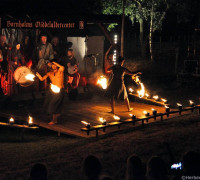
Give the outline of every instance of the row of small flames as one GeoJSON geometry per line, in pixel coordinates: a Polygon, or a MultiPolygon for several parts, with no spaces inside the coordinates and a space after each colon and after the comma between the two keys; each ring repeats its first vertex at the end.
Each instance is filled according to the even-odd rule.
{"type": "MultiPolygon", "coordinates": [[[[27,124],[28,123],[29,126],[33,125],[33,119],[30,115],[28,118],[27,124]]],[[[11,125],[15,124],[15,120],[12,116],[9,120],[9,124],[11,125]]]]}
{"type": "MultiPolygon", "coordinates": [[[[105,118],[101,117],[100,116],[98,120],[101,122],[102,125],[108,125],[108,124],[105,118]]],[[[91,125],[89,125],[91,124],[85,121],[81,121],[81,123],[82,123],[87,127],[85,128],[90,128],[91,125]]],[[[165,111],[166,113],[170,113],[170,108],[169,106],[165,106],[165,111]]],[[[155,116],[157,115],[157,110],[152,108],[152,115],[155,116]]],[[[182,104],[178,103],[177,102],[178,109],[181,111],[183,108],[182,104]]],[[[120,121],[121,118],[119,116],[113,115],[114,120],[116,120],[120,121]]],[[[143,114],[146,116],[150,116],[150,112],[144,111],[143,110],[143,114]]],[[[193,107],[195,106],[193,101],[191,100],[189,100],[190,106],[193,107]]],[[[130,115],[130,117],[134,118],[132,117],[136,117],[136,116],[132,114],[128,114],[130,115]]]]}

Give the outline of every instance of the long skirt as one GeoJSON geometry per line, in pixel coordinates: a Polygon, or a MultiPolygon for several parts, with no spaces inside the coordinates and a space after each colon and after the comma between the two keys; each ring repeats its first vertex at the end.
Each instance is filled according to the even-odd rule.
{"type": "Polygon", "coordinates": [[[112,80],[106,91],[105,96],[110,97],[108,98],[116,97],[114,98],[119,98],[120,95],[123,91],[124,93],[124,97],[122,98],[126,99],[128,97],[125,85],[124,84],[122,81],[118,81],[112,80]]]}
{"type": "Polygon", "coordinates": [[[43,107],[44,111],[48,114],[58,114],[62,113],[63,108],[64,104],[64,99],[65,93],[63,88],[61,88],[59,93],[55,93],[50,90],[49,91],[47,94],[43,107]]]}

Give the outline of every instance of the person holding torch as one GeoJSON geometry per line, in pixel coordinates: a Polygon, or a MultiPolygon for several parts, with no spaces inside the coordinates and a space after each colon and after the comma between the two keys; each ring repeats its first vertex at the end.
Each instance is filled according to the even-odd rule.
{"type": "Polygon", "coordinates": [[[125,60],[124,58],[120,56],[118,59],[118,64],[111,67],[106,70],[109,71],[113,73],[113,76],[110,84],[105,94],[105,96],[107,96],[111,98],[111,113],[113,113],[114,115],[115,98],[119,98],[120,95],[123,91],[124,93],[124,100],[127,106],[129,112],[133,110],[132,109],[130,106],[128,96],[124,82],[124,75],[127,74],[129,75],[142,74],[141,72],[136,73],[134,72],[129,71],[127,68],[123,67],[125,60]]]}
{"type": "Polygon", "coordinates": [[[51,125],[55,124],[58,122],[58,118],[60,115],[63,107],[64,101],[64,94],[65,96],[64,89],[64,66],[62,66],[59,64],[57,62],[54,58],[48,65],[49,66],[51,70],[45,75],[43,77],[37,72],[36,71],[36,76],[41,80],[39,81],[43,81],[49,77],[49,78],[51,82],[50,88],[52,89],[47,93],[43,107],[45,112],[48,114],[52,114],[53,116],[53,117],[52,121],[47,124],[51,125]]]}

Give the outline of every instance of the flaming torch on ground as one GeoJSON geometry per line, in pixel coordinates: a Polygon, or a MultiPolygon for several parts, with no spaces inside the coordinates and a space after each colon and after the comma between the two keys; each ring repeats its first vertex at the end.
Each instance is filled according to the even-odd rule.
{"type": "Polygon", "coordinates": [[[9,122],[12,126],[14,124],[14,120],[15,121],[13,117],[12,116],[9,120],[9,122]]]}
{"type": "Polygon", "coordinates": [[[190,106],[193,107],[194,107],[194,102],[191,100],[189,100],[190,106]]]}
{"type": "Polygon", "coordinates": [[[101,125],[106,125],[107,124],[106,119],[105,119],[101,117],[99,117],[99,121],[103,124],[101,125]]]}
{"type": "Polygon", "coordinates": [[[83,123],[86,127],[87,128],[89,129],[90,127],[90,123],[89,123],[85,121],[81,121],[81,123],[83,123]]]}
{"type": "Polygon", "coordinates": [[[107,80],[104,76],[100,76],[100,77],[97,82],[97,84],[98,84],[104,89],[108,88],[107,87],[107,80]]]}
{"type": "Polygon", "coordinates": [[[157,96],[156,94],[154,97],[153,95],[153,99],[157,101],[159,98],[158,94],[157,96]]]}
{"type": "Polygon", "coordinates": [[[116,120],[120,120],[120,117],[115,115],[113,115],[113,118],[116,120]]]}
{"type": "Polygon", "coordinates": [[[29,126],[32,126],[33,124],[33,118],[30,116],[29,115],[28,122],[29,126]]]}
{"type": "Polygon", "coordinates": [[[161,98],[161,101],[165,102],[163,103],[166,104],[168,103],[167,99],[161,98]]]}

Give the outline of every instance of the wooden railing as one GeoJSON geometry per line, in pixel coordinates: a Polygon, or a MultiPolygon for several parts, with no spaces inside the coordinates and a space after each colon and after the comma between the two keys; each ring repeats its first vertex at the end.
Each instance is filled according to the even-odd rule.
{"type": "Polygon", "coordinates": [[[136,122],[142,122],[142,127],[144,128],[145,121],[148,122],[150,118],[156,120],[159,116],[160,118],[160,120],[163,121],[165,115],[167,118],[172,114],[176,114],[177,112],[180,116],[184,111],[189,111],[194,112],[195,108],[196,110],[197,108],[200,115],[200,105],[196,105],[191,107],[181,108],[177,110],[170,111],[163,113],[156,113],[153,115],[145,115],[138,118],[134,115],[133,114],[132,118],[128,119],[122,121],[122,120],[116,122],[106,123],[99,125],[92,126],[89,124],[85,126],[87,127],[81,128],[81,131],[83,131],[87,133],[89,136],[91,131],[96,131],[96,136],[97,138],[99,134],[99,130],[103,130],[105,132],[107,128],[108,128],[112,127],[117,126],[119,129],[122,125],[129,124],[135,125],[136,122]]]}

